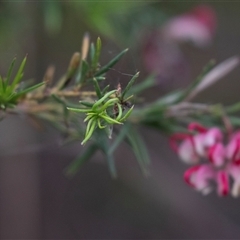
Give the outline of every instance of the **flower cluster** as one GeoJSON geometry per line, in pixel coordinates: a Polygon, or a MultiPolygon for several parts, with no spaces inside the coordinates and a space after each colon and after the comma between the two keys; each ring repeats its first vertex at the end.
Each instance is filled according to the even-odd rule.
{"type": "Polygon", "coordinates": [[[184,175],[184,179],[188,185],[201,192],[204,194],[210,193],[213,189],[215,185],[220,196],[226,196],[231,191],[232,196],[237,197],[240,195],[240,130],[229,135],[228,139],[225,139],[223,132],[218,127],[207,128],[197,123],[191,123],[188,127],[189,133],[185,134],[177,133],[171,136],[170,141],[171,146],[177,153],[181,159],[183,161],[188,164],[194,165],[185,171],[184,175]]]}

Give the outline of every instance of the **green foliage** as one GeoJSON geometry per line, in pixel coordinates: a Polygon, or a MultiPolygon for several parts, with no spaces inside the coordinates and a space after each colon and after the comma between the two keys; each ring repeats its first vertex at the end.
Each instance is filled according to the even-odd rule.
{"type": "MultiPolygon", "coordinates": [[[[88,122],[86,129],[85,136],[84,140],[82,141],[82,145],[88,141],[91,137],[93,133],[96,128],[103,129],[107,127],[107,128],[111,128],[113,124],[122,124],[128,117],[131,113],[133,109],[133,106],[128,110],[126,114],[123,114],[123,108],[122,108],[120,99],[115,94],[117,90],[113,90],[109,92],[102,96],[102,94],[98,85],[97,85],[96,89],[97,95],[99,98],[91,107],[87,108],[67,108],[68,110],[76,112],[85,113],[86,115],[86,119],[85,117],[84,122],[88,122]]],[[[87,102],[88,106],[92,104],[87,102]]],[[[86,102],[82,105],[86,106],[86,102]]]]}
{"type": "Polygon", "coordinates": [[[11,82],[11,80],[12,72],[15,64],[16,58],[14,58],[9,68],[8,73],[6,78],[2,78],[0,75],[0,107],[1,109],[5,109],[8,107],[14,107],[17,103],[23,96],[29,92],[33,91],[38,88],[42,86],[44,83],[40,83],[30,87],[23,89],[21,89],[20,84],[22,80],[23,76],[23,73],[27,58],[25,57],[20,65],[20,66],[15,76],[11,82]]]}

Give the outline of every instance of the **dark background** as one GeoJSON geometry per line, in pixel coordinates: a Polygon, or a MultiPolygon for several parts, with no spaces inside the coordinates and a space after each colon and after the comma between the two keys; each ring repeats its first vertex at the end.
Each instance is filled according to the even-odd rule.
{"type": "MultiPolygon", "coordinates": [[[[25,116],[9,116],[0,123],[0,239],[31,239],[35,238],[50,239],[201,239],[237,239],[240,235],[240,200],[229,197],[221,198],[214,193],[204,196],[188,187],[182,180],[182,175],[186,167],[170,149],[167,138],[153,130],[145,128],[140,129],[148,146],[152,161],[150,178],[146,178],[142,175],[131,151],[124,145],[117,151],[116,158],[119,177],[115,180],[111,179],[102,155],[97,155],[88,162],[73,179],[67,179],[62,172],[81,150],[80,142],[66,147],[61,146],[61,136],[48,125],[41,131],[33,127],[25,116]]],[[[120,73],[134,73],[140,69],[142,80],[147,74],[141,60],[141,42],[145,28],[160,29],[163,23],[172,17],[181,14],[198,5],[201,2],[173,1],[160,2],[141,1],[122,2],[104,1],[63,1],[59,2],[41,1],[29,1],[13,2],[0,1],[0,67],[1,75],[5,75],[12,58],[16,55],[19,61],[28,53],[28,59],[25,75],[26,79],[33,77],[40,82],[48,65],[55,64],[57,70],[56,79],[62,75],[73,52],[79,51],[83,34],[88,31],[93,41],[100,35],[103,45],[102,63],[109,60],[124,48],[130,47],[130,51],[118,65],[106,75],[110,81],[123,82],[127,80],[126,76],[120,73]]],[[[196,77],[206,63],[213,58],[220,62],[227,58],[240,53],[240,32],[239,25],[240,3],[228,1],[223,2],[213,1],[205,1],[217,12],[217,31],[211,45],[206,48],[199,48],[187,43],[179,46],[189,65],[189,77],[183,80],[176,79],[172,82],[167,82],[148,92],[144,97],[153,99],[177,87],[184,87],[196,77]]],[[[205,91],[195,100],[201,102],[230,104],[239,100],[239,69],[236,69],[223,80],[205,91]]]]}

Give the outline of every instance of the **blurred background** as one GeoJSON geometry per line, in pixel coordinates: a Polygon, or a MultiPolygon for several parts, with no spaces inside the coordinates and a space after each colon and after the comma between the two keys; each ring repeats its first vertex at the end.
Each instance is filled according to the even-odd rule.
{"type": "MultiPolygon", "coordinates": [[[[230,197],[220,198],[214,193],[204,197],[190,188],[183,182],[182,175],[186,167],[170,149],[167,138],[154,130],[144,128],[140,129],[148,146],[152,161],[150,177],[144,178],[130,150],[124,145],[117,151],[116,162],[119,176],[117,180],[111,179],[103,157],[100,153],[86,163],[74,178],[68,179],[64,174],[64,169],[81,151],[80,142],[69,146],[61,146],[62,138],[54,129],[47,125],[41,130],[34,127],[29,119],[24,116],[9,116],[0,123],[1,134],[0,143],[0,239],[7,239],[133,239],[237,239],[240,235],[240,219],[239,200],[230,197]]],[[[19,62],[28,53],[28,60],[25,73],[26,79],[33,78],[40,83],[49,64],[56,65],[56,78],[63,75],[73,51],[79,51],[83,34],[88,31],[93,41],[100,35],[103,43],[102,65],[107,62],[123,49],[129,47],[130,51],[107,75],[107,79],[115,86],[120,82],[124,84],[130,79],[127,75],[140,71],[142,80],[153,72],[157,75],[157,87],[146,92],[143,96],[149,102],[174,89],[186,87],[200,72],[203,67],[212,59],[220,62],[232,56],[240,54],[240,32],[239,25],[240,3],[212,1],[206,4],[199,1],[123,1],[92,1],[8,1],[0,1],[0,67],[1,75],[5,75],[13,57],[17,56],[19,62]]],[[[197,97],[198,102],[231,104],[239,100],[240,83],[239,78],[240,70],[238,69],[197,97]]]]}

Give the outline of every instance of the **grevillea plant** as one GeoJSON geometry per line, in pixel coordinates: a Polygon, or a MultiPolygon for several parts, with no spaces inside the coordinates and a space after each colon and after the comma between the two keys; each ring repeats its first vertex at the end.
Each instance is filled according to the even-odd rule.
{"type": "Polygon", "coordinates": [[[3,118],[10,114],[24,114],[38,121],[43,120],[49,123],[66,137],[65,142],[79,141],[83,145],[79,156],[66,168],[66,175],[71,176],[77,173],[81,166],[94,155],[97,151],[101,151],[104,155],[112,177],[117,177],[117,172],[114,160],[114,152],[123,141],[130,146],[144,175],[148,175],[150,161],[147,149],[138,127],[142,125],[153,128],[170,137],[171,146],[185,163],[193,165],[184,174],[184,179],[189,185],[205,194],[210,192],[215,185],[220,196],[227,195],[231,189],[232,195],[237,197],[240,193],[240,133],[236,129],[240,123],[240,119],[236,114],[240,109],[239,102],[229,107],[218,104],[211,105],[193,102],[194,97],[200,92],[223,77],[235,68],[239,63],[239,57],[233,57],[216,66],[212,60],[205,68],[200,75],[185,89],[181,89],[170,93],[150,103],[138,104],[138,94],[147,89],[156,85],[154,75],[137,82],[140,72],[133,74],[124,88],[120,84],[113,86],[105,84],[105,74],[127,53],[128,49],[122,51],[106,64],[102,65],[99,61],[101,53],[101,41],[99,37],[95,43],[90,43],[89,35],[85,34],[82,43],[81,52],[74,53],[65,74],[59,80],[53,81],[55,68],[49,67],[46,72],[42,83],[29,86],[28,81],[23,81],[23,74],[26,58],[22,62],[15,76],[12,79],[12,71],[15,63],[14,59],[5,78],[0,77],[0,106],[3,118]]]}

